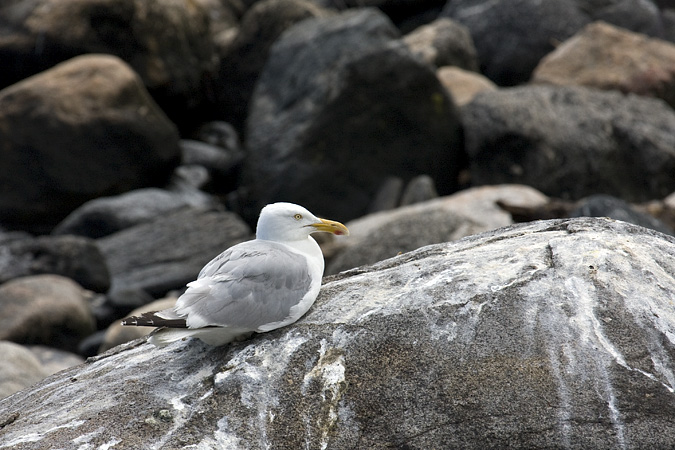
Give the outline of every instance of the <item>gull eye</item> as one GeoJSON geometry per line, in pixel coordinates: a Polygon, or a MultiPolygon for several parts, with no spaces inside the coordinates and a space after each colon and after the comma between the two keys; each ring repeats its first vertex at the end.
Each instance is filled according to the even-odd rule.
{"type": "Polygon", "coordinates": [[[295,220],[300,220],[304,217],[302,215],[298,213],[293,216],[295,220]]]}

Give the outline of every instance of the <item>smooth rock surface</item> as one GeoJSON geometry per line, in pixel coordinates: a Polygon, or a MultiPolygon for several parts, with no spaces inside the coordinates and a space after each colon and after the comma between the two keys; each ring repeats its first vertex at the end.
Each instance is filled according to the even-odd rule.
{"type": "Polygon", "coordinates": [[[514,226],[451,243],[432,246],[326,280],[317,303],[299,323],[233,345],[213,348],[192,340],[157,349],[142,341],[127,344],[0,401],[0,448],[16,449],[67,448],[74,443],[95,448],[278,448],[462,448],[467,449],[518,448],[619,449],[669,448],[675,440],[675,278],[675,239],[636,226],[604,219],[552,220],[514,226]]]}
{"type": "Polygon", "coordinates": [[[632,202],[641,202],[664,197],[675,190],[675,111],[661,100],[582,87],[534,86],[521,87],[482,92],[461,109],[465,130],[466,146],[470,161],[471,180],[473,185],[511,183],[529,185],[552,197],[575,200],[600,192],[632,202]]]}
{"type": "Polygon", "coordinates": [[[155,297],[161,296],[170,290],[183,288],[186,283],[194,280],[202,267],[214,257],[232,245],[250,238],[252,234],[250,228],[234,213],[198,208],[186,208],[173,213],[158,217],[154,220],[117,232],[96,241],[107,260],[112,278],[112,290],[142,289],[155,297]]]}
{"type": "Polygon", "coordinates": [[[0,223],[15,229],[47,231],[74,209],[86,201],[103,195],[112,195],[145,186],[164,183],[179,160],[178,131],[149,95],[137,74],[119,58],[107,55],[86,55],[74,58],[0,91],[0,165],[3,171],[3,181],[0,185],[0,223]]]}
{"type": "Polygon", "coordinates": [[[41,380],[50,374],[42,365],[38,357],[26,347],[9,341],[0,341],[0,354],[3,360],[0,366],[0,398],[4,398],[29,386],[41,380]]]}
{"type": "Polygon", "coordinates": [[[23,344],[47,346],[75,352],[80,341],[95,331],[95,322],[88,301],[92,293],[87,291],[70,279],[56,275],[36,275],[14,279],[0,285],[0,340],[7,340],[23,344]]]}

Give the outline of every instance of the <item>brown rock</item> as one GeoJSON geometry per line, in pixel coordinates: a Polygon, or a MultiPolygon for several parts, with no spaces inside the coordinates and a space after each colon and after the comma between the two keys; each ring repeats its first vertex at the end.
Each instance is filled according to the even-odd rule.
{"type": "Polygon", "coordinates": [[[596,22],[588,25],[544,58],[535,70],[531,81],[538,83],[546,83],[560,85],[581,85],[605,89],[612,89],[660,98],[675,107],[675,44],[660,40],[619,28],[603,22],[596,22]]]}
{"type": "Polygon", "coordinates": [[[113,56],[89,55],[75,58],[0,91],[0,166],[3,170],[3,181],[0,185],[0,215],[3,225],[42,232],[54,225],[76,207],[90,199],[122,192],[144,186],[163,182],[168,178],[180,155],[177,130],[148,94],[139,78],[126,63],[113,56]]]}
{"type": "Polygon", "coordinates": [[[0,340],[7,340],[24,344],[39,344],[71,351],[75,351],[80,340],[95,331],[95,323],[88,303],[89,293],[72,280],[56,275],[40,275],[16,279],[0,285],[0,340]]]}
{"type": "Polygon", "coordinates": [[[471,101],[475,95],[481,92],[489,90],[496,90],[497,86],[487,78],[477,73],[452,66],[446,66],[438,69],[436,73],[441,83],[451,94],[455,103],[459,106],[463,106],[471,101]]]}

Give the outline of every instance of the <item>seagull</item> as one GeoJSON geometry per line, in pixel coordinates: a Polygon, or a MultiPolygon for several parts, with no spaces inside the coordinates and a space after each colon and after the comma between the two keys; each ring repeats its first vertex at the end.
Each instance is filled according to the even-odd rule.
{"type": "Polygon", "coordinates": [[[123,326],[147,326],[160,327],[150,335],[149,341],[158,348],[189,337],[196,337],[208,344],[216,346],[243,339],[255,332],[266,332],[294,323],[307,312],[318,296],[324,269],[324,260],[320,247],[310,234],[316,232],[327,232],[336,235],[350,235],[347,227],[336,221],[320,219],[299,205],[281,202],[267,205],[262,209],[257,223],[255,239],[237,244],[227,249],[204,266],[196,280],[187,284],[187,290],[178,299],[173,308],[130,317],[122,321],[123,326]]]}

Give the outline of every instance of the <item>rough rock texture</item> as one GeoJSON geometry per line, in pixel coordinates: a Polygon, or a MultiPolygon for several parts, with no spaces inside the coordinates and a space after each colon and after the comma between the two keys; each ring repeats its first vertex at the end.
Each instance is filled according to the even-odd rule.
{"type": "Polygon", "coordinates": [[[463,237],[512,224],[513,220],[509,214],[498,206],[498,201],[507,201],[511,204],[532,207],[540,206],[546,203],[547,197],[528,186],[510,185],[481,187],[464,190],[456,194],[392,210],[367,215],[347,223],[350,233],[349,238],[337,238],[332,245],[331,251],[334,255],[326,266],[325,273],[332,274],[365,264],[370,264],[427,245],[456,240],[463,237]]]}
{"type": "Polygon", "coordinates": [[[249,102],[257,80],[268,57],[270,47],[284,31],[294,24],[308,18],[324,16],[329,13],[308,0],[263,0],[255,3],[243,17],[238,31],[231,44],[222,50],[215,93],[217,100],[216,106],[221,117],[234,125],[238,130],[243,130],[249,106],[249,102]]]}
{"type": "Polygon", "coordinates": [[[561,42],[571,36],[589,21],[588,17],[579,9],[574,0],[518,0],[504,1],[482,0],[454,0],[447,2],[442,15],[450,17],[468,28],[475,44],[481,66],[481,72],[500,85],[513,85],[527,81],[540,59],[553,50],[556,41],[561,42]]]}
{"type": "Polygon", "coordinates": [[[413,53],[419,56],[428,63],[436,67],[447,66],[455,66],[472,71],[478,71],[478,61],[475,47],[468,29],[462,25],[448,18],[440,18],[432,23],[422,26],[403,37],[403,40],[413,53]]]}
{"type": "Polygon", "coordinates": [[[244,167],[255,202],[254,213],[264,204],[280,200],[298,203],[321,215],[347,221],[364,213],[382,182],[389,176],[398,176],[407,181],[420,173],[433,177],[441,194],[451,193],[457,186],[457,175],[463,163],[463,148],[459,120],[455,107],[429,66],[419,61],[398,38],[399,32],[382,13],[372,9],[362,9],[343,13],[331,18],[307,19],[286,31],[270,50],[270,56],[260,77],[253,96],[247,130],[249,155],[244,167]]]}
{"type": "Polygon", "coordinates": [[[531,186],[550,196],[574,200],[601,192],[633,202],[639,202],[664,197],[675,190],[675,112],[660,100],[581,87],[527,86],[480,93],[461,110],[465,129],[466,145],[470,160],[472,184],[518,183],[531,186]]]}
{"type": "Polygon", "coordinates": [[[47,69],[56,64],[81,54],[94,53],[113,54],[126,61],[140,76],[143,82],[163,108],[173,119],[183,123],[195,115],[184,113],[201,103],[205,79],[215,70],[215,50],[211,37],[209,11],[201,1],[163,0],[148,2],[144,0],[20,0],[9,0],[9,4],[0,9],[1,36],[0,43],[0,58],[3,62],[3,69],[0,75],[0,86],[4,87],[21,79],[47,69]]]}
{"type": "Polygon", "coordinates": [[[0,285],[0,340],[8,340],[22,344],[43,345],[75,352],[80,341],[95,331],[95,322],[88,301],[91,295],[70,279],[56,275],[35,275],[37,276],[24,277],[9,281],[0,285]]]}
{"type": "Polygon", "coordinates": [[[581,85],[606,89],[612,89],[660,98],[675,108],[675,44],[657,39],[651,39],[644,35],[624,30],[602,22],[597,22],[587,26],[574,36],[563,43],[541,61],[533,73],[532,81],[536,83],[547,83],[559,85],[581,85]]]}
{"type": "Polygon", "coordinates": [[[88,55],[75,58],[0,91],[0,165],[4,173],[0,187],[0,223],[6,226],[44,231],[85,201],[103,195],[109,195],[165,181],[179,158],[178,135],[176,128],[150,97],[138,77],[127,64],[114,56],[88,55]]]}
{"type": "Polygon", "coordinates": [[[511,227],[446,244],[432,246],[327,280],[317,302],[307,316],[294,325],[229,346],[212,348],[190,340],[160,350],[140,341],[120,347],[0,401],[0,447],[20,450],[79,445],[127,448],[327,448],[462,448],[467,449],[518,448],[620,449],[667,448],[675,441],[675,278],[675,239],[635,226],[603,219],[579,219],[541,222],[511,227]]]}
{"type": "Polygon", "coordinates": [[[203,266],[214,257],[229,247],[251,237],[251,231],[245,223],[233,213],[193,208],[189,208],[160,217],[155,220],[129,228],[100,239],[97,242],[108,262],[112,278],[112,289],[142,289],[156,297],[163,295],[170,290],[183,288],[187,282],[193,281],[203,266]]]}
{"type": "Polygon", "coordinates": [[[75,236],[42,236],[40,237],[14,240],[6,243],[0,243],[0,284],[13,279],[26,276],[42,274],[55,274],[70,278],[85,288],[97,292],[106,292],[110,286],[110,277],[106,261],[93,240],[75,236]]]}

